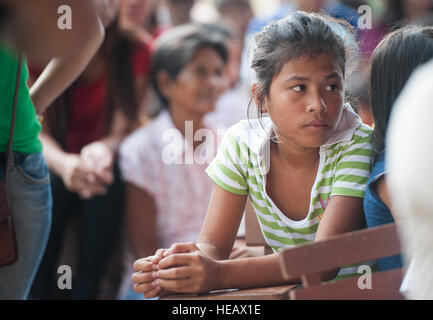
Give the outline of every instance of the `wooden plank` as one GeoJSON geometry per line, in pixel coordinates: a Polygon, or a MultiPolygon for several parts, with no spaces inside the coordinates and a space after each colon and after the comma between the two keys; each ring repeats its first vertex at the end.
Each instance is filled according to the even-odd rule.
{"type": "Polygon", "coordinates": [[[318,274],[305,274],[307,275],[302,275],[301,278],[302,285],[305,289],[306,288],[312,285],[320,284],[322,281],[322,279],[320,275],[318,274]]]}
{"type": "Polygon", "coordinates": [[[401,300],[405,298],[399,291],[400,286],[403,276],[403,272],[402,268],[385,271],[372,273],[371,289],[360,289],[358,286],[359,277],[355,277],[312,286],[305,288],[301,287],[289,292],[290,299],[297,300],[380,300],[384,299],[391,300],[401,300]]]}
{"type": "Polygon", "coordinates": [[[394,223],[386,225],[368,229],[359,230],[335,236],[326,240],[292,248],[285,249],[280,252],[280,263],[283,273],[286,278],[293,277],[300,277],[307,274],[312,274],[334,269],[347,265],[355,264],[393,255],[399,254],[401,250],[396,227],[394,223]]]}
{"type": "Polygon", "coordinates": [[[162,300],[285,300],[289,299],[289,294],[290,290],[298,287],[300,285],[283,285],[281,286],[276,286],[260,288],[246,289],[234,289],[213,291],[209,293],[205,294],[177,294],[164,297],[162,300]]]}

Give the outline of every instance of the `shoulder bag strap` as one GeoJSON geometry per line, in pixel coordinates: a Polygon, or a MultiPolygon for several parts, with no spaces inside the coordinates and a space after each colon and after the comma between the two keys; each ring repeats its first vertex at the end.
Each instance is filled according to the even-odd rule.
{"type": "Polygon", "coordinates": [[[12,150],[13,138],[15,123],[17,106],[21,75],[22,61],[22,53],[20,52],[18,56],[18,61],[17,72],[14,95],[11,124],[10,131],[8,146],[7,153],[7,157],[5,177],[5,183],[7,186],[7,180],[9,171],[12,169],[13,163],[13,155],[12,150]]]}

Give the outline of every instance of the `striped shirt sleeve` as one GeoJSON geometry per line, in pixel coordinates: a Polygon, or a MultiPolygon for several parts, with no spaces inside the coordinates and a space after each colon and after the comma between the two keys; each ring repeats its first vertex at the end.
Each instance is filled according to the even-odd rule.
{"type": "Polygon", "coordinates": [[[213,181],[220,187],[229,192],[239,195],[248,195],[248,186],[245,171],[246,173],[246,168],[242,160],[243,156],[241,152],[241,147],[238,141],[230,129],[226,131],[219,147],[217,154],[206,170],[206,172],[213,181]]]}
{"type": "Polygon", "coordinates": [[[371,141],[371,131],[360,129],[355,132],[353,140],[337,159],[336,167],[330,196],[339,195],[349,196],[363,198],[365,193],[367,181],[370,175],[371,167],[372,150],[371,141]]]}

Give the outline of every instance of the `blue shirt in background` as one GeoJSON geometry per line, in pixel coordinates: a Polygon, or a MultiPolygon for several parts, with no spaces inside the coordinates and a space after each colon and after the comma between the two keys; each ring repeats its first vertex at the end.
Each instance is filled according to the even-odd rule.
{"type": "MultiPolygon", "coordinates": [[[[370,177],[368,181],[364,199],[364,210],[367,226],[369,228],[395,222],[389,209],[377,194],[374,188],[374,183],[386,173],[385,166],[385,157],[383,151],[378,158],[372,169],[370,177]]],[[[401,255],[395,255],[395,256],[379,259],[377,260],[378,267],[378,271],[382,271],[402,267],[402,260],[401,255]]]]}

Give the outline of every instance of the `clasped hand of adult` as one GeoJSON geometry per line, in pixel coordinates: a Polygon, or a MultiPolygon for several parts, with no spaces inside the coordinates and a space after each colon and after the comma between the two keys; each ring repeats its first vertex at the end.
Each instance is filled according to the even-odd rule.
{"type": "Polygon", "coordinates": [[[207,292],[216,288],[219,280],[219,262],[209,258],[199,249],[195,243],[190,242],[186,243],[178,243],[173,245],[168,249],[160,249],[156,251],[155,255],[136,260],[133,266],[135,272],[131,278],[134,284],[134,290],[138,293],[143,293],[145,298],[150,298],[158,296],[162,297],[170,293],[196,293],[207,292]]]}
{"type": "Polygon", "coordinates": [[[80,154],[68,154],[65,159],[64,168],[62,175],[63,182],[68,190],[78,193],[80,197],[87,199],[97,195],[104,195],[107,191],[107,187],[111,185],[114,179],[112,165],[113,165],[114,155],[112,151],[102,142],[95,142],[86,146],[82,149],[80,154]]]}

